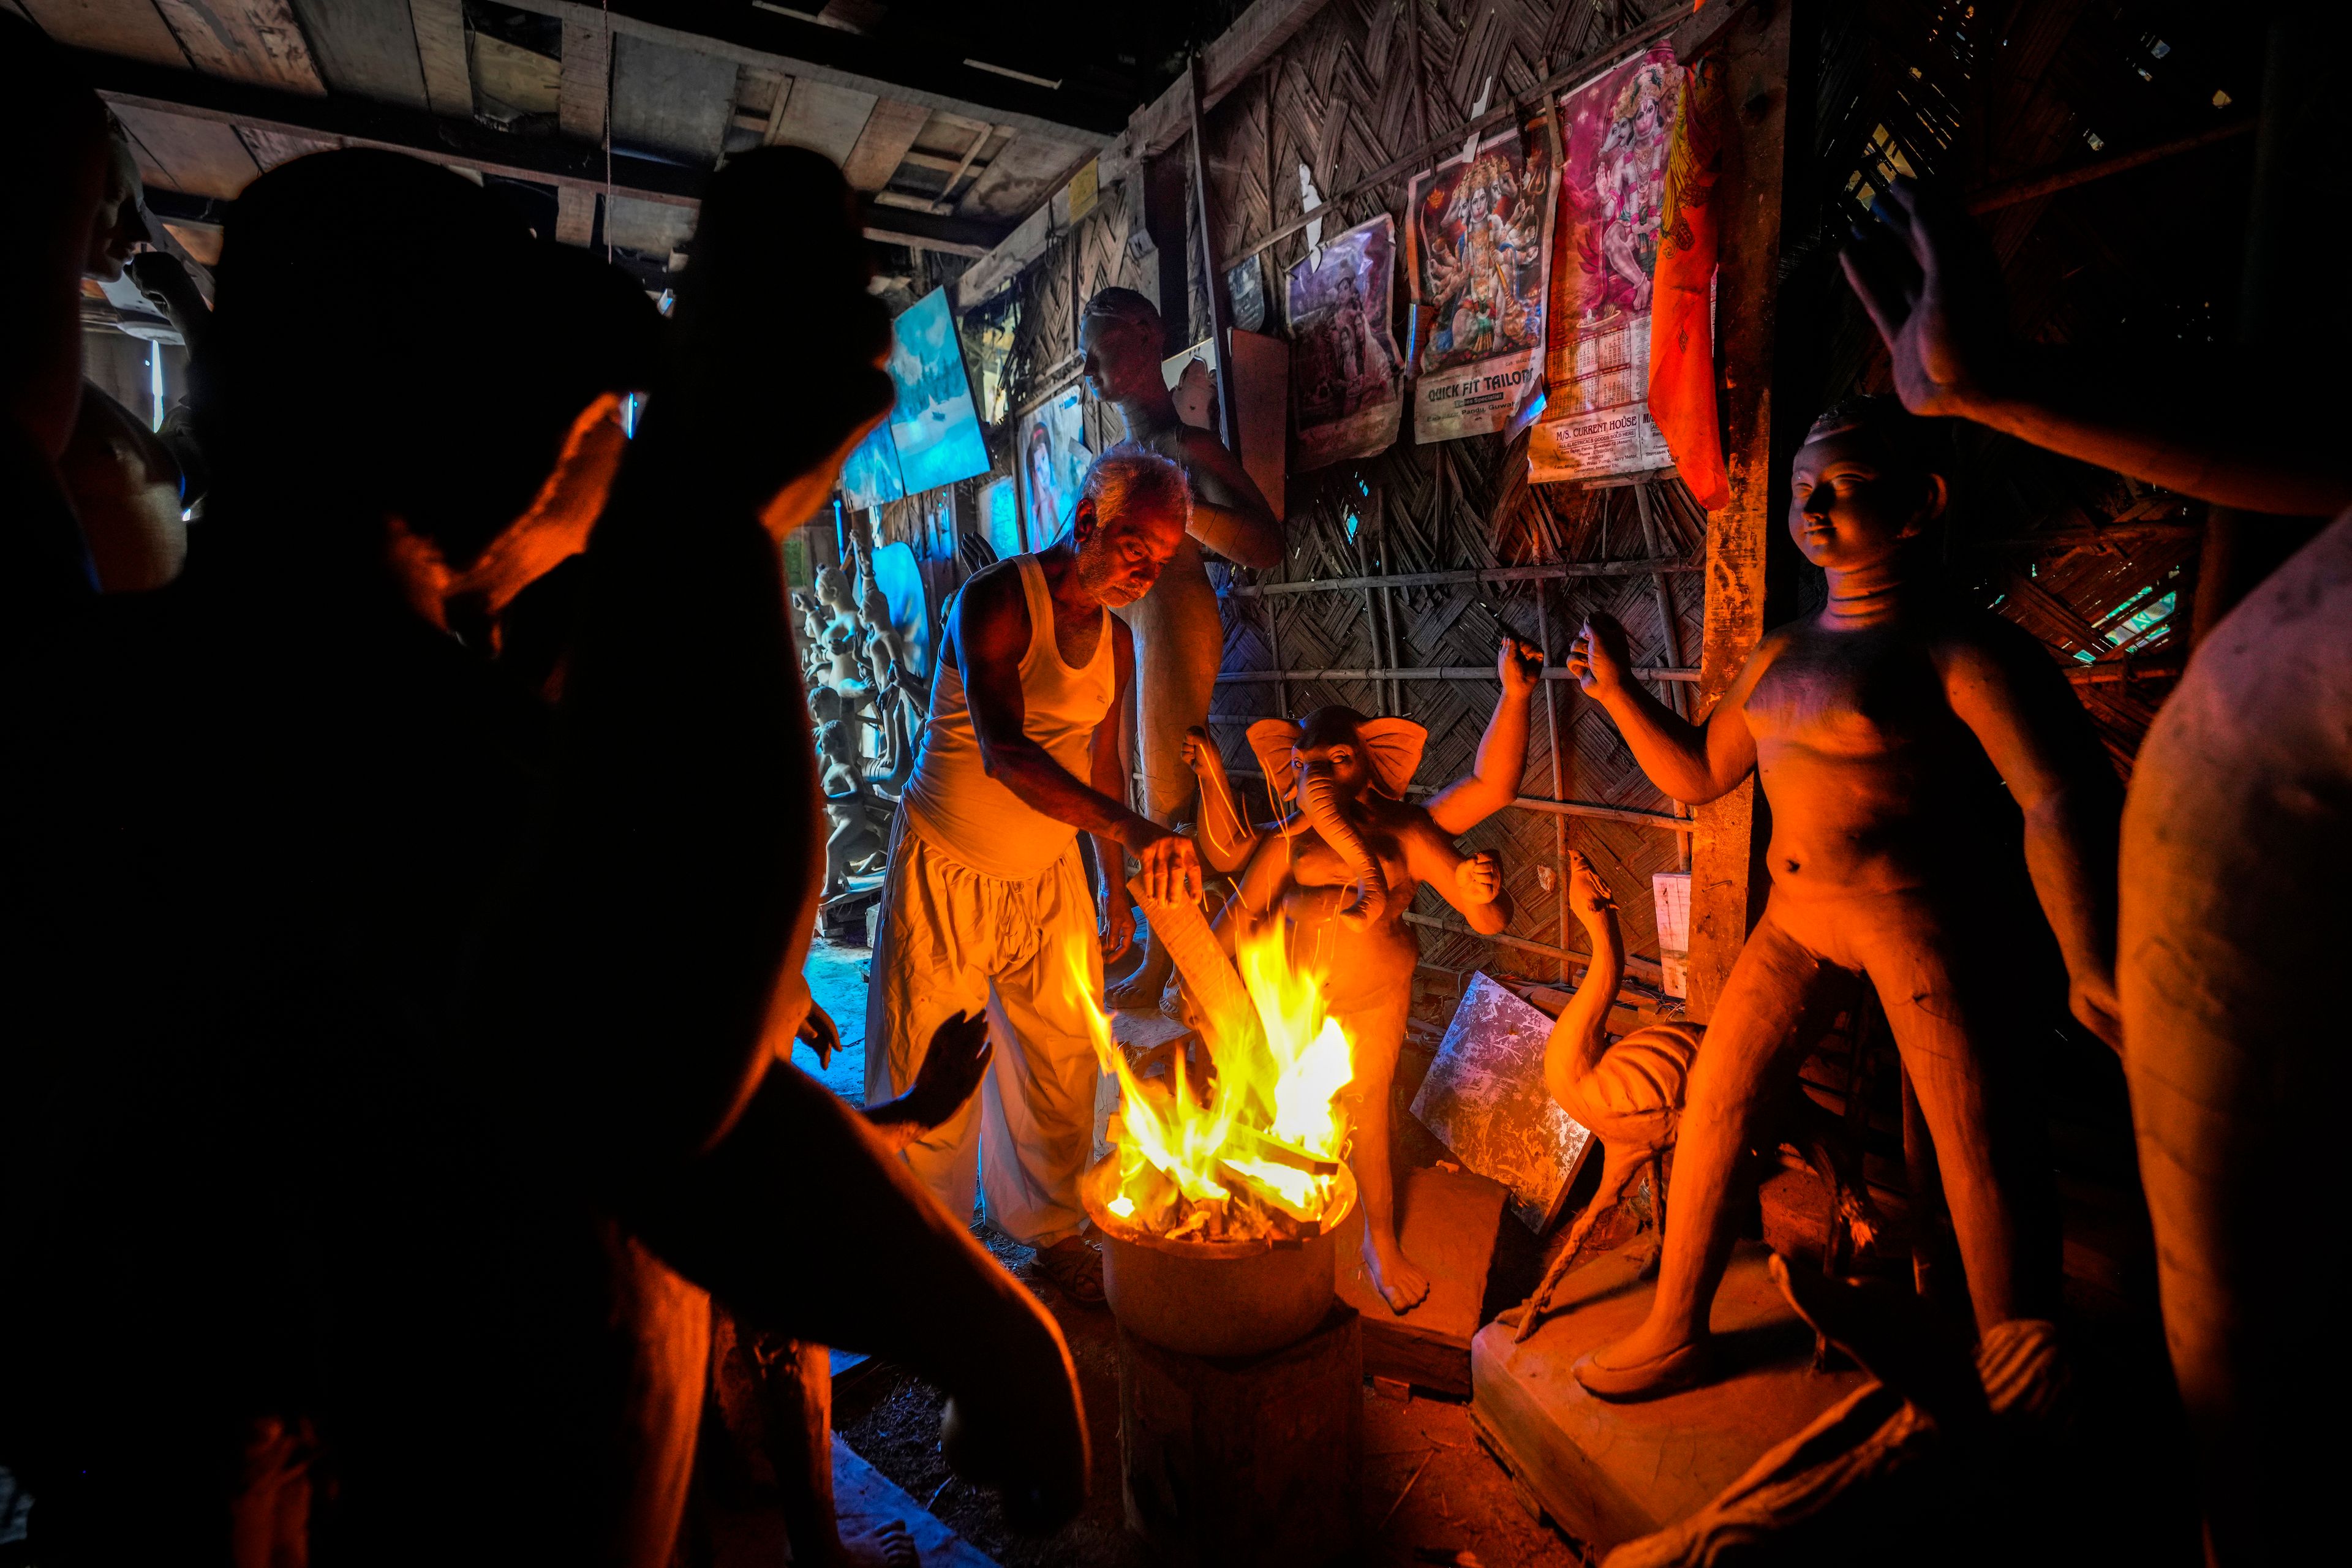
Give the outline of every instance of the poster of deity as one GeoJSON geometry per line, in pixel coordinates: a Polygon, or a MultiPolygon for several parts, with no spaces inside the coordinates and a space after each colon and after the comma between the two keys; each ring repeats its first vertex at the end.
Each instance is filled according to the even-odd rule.
{"type": "Polygon", "coordinates": [[[1332,239],[1288,269],[1286,281],[1287,312],[1292,330],[1291,386],[1297,437],[1295,469],[1299,472],[1378,453],[1394,442],[1401,421],[1400,357],[1391,328],[1395,220],[1384,214],[1332,239]]]}
{"type": "Polygon", "coordinates": [[[1019,471],[1029,549],[1042,549],[1057,538],[1075,506],[1085,474],[1094,458],[1085,440],[1085,393],[1082,384],[1074,382],[1021,417],[1017,432],[1019,471]]]}
{"type": "Polygon", "coordinates": [[[1652,279],[1657,258],[1666,157],[1683,78],[1670,47],[1662,43],[1562,96],[1562,153],[1546,360],[1547,407],[1529,441],[1531,480],[1599,479],[1670,467],[1671,457],[1647,410],[1652,279]]]}
{"type": "Polygon", "coordinates": [[[1540,105],[1519,124],[1465,150],[1465,154],[1414,177],[1410,187],[1408,248],[1414,300],[1429,311],[1425,342],[1418,343],[1413,421],[1415,438],[1426,442],[1500,430],[1508,423],[1541,373],[1555,182],[1549,105],[1540,105]]]}

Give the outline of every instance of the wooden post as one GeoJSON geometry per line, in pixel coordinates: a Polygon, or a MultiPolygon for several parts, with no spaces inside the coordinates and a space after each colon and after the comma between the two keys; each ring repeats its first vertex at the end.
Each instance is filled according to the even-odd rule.
{"type": "Polygon", "coordinates": [[[1157,283],[1158,303],[1165,324],[1173,336],[1160,346],[1163,353],[1195,341],[1194,324],[1190,321],[1187,279],[1187,221],[1183,191],[1185,164],[1171,155],[1148,160],[1141,183],[1145,227],[1154,245],[1158,269],[1157,283]]]}
{"type": "MultiPolygon", "coordinates": [[[[1720,44],[1727,90],[1717,303],[1719,371],[1727,402],[1729,501],[1709,516],[1706,549],[1706,615],[1696,712],[1703,714],[1737,677],[1765,629],[1767,544],[1774,531],[1774,371],[1785,188],[1792,158],[1801,173],[1809,164],[1810,137],[1790,138],[1794,19],[1792,0],[1753,0],[1727,27],[1720,44]]],[[[1708,1019],[1767,890],[1756,783],[1752,777],[1729,794],[1697,809],[1693,838],[1688,1016],[1700,1023],[1708,1019]]],[[[1810,104],[1800,104],[1798,125],[1810,127],[1810,104]]],[[[1810,66],[1801,93],[1811,94],[1810,66]]]]}
{"type": "MultiPolygon", "coordinates": [[[[1680,668],[1683,663],[1681,631],[1668,575],[1656,572],[1652,578],[1654,597],[1661,616],[1664,663],[1668,668],[1680,668]]],[[[1647,555],[1654,559],[1663,555],[1662,532],[1654,515],[1652,489],[1646,482],[1633,487],[1647,555]]],[[[1670,682],[1664,685],[1664,701],[1679,716],[1688,719],[1693,714],[1681,683],[1670,682]]],[[[1678,838],[1680,869],[1687,873],[1692,868],[1692,847],[1689,838],[1678,838]]],[[[1689,808],[1676,802],[1675,815],[1688,817],[1689,808]]]]}
{"type": "Polygon", "coordinates": [[[1208,178],[1203,108],[1208,86],[1204,60],[1197,52],[1192,61],[1191,124],[1192,163],[1201,235],[1201,251],[1215,356],[1221,439],[1237,458],[1243,457],[1234,386],[1236,369],[1234,363],[1229,304],[1218,262],[1213,202],[1208,178]]]}

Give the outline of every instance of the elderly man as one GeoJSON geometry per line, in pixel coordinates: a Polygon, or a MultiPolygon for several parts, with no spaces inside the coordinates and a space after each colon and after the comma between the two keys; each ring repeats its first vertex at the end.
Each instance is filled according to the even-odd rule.
{"type": "Polygon", "coordinates": [[[1087,1013],[1100,994],[1102,953],[1126,946],[1134,920],[1122,877],[1126,852],[1136,851],[1152,885],[1198,890],[1199,868],[1191,843],[1126,807],[1114,714],[1132,690],[1137,653],[1127,624],[1107,612],[1143,599],[1182,545],[1194,508],[1183,471],[1163,457],[1124,446],[1099,458],[1087,475],[1069,532],[1047,549],[992,565],[964,586],[940,661],[922,745],[896,823],[867,1004],[867,1100],[885,1100],[914,1082],[936,1025],[954,1011],[986,1008],[997,1048],[976,1117],[970,1104],[905,1149],[907,1163],[958,1218],[971,1215],[980,1152],[991,1219],[1007,1234],[1039,1249],[1040,1268],[1079,1301],[1100,1300],[1100,1258],[1084,1240],[1076,1180],[1090,1152],[1097,1067],[1087,1013]],[[1104,880],[1099,946],[1076,835],[1092,832],[1104,880]]]}
{"type": "MultiPolygon", "coordinates": [[[[1097,395],[1118,405],[1131,440],[1177,463],[1188,481],[1192,505],[1186,535],[1154,588],[1121,615],[1137,638],[1136,747],[1143,780],[1143,809],[1155,822],[1171,823],[1192,797],[1196,782],[1182,755],[1187,731],[1205,723],[1223,651],[1223,623],[1204,564],[1203,549],[1244,565],[1267,569],[1282,563],[1285,545],[1281,526],[1238,458],[1212,432],[1181,422],[1162,374],[1166,331],[1158,311],[1144,297],[1129,289],[1110,287],[1089,300],[1081,327],[1087,377],[1097,395]]],[[[1142,966],[1111,994],[1115,1005],[1154,1005],[1171,973],[1168,959],[1148,934],[1142,966]]]]}

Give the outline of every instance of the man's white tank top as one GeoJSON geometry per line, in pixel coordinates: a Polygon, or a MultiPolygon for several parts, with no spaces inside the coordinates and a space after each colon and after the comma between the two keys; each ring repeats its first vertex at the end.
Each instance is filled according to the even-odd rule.
{"type": "MultiPolygon", "coordinates": [[[[914,826],[940,848],[983,875],[1012,879],[1032,879],[1052,866],[1074,841],[1077,828],[1036,810],[985,771],[958,661],[943,658],[936,676],[921,749],[902,798],[914,826]]],[[[1091,783],[1090,746],[1094,731],[1110,711],[1117,689],[1112,618],[1101,611],[1095,651],[1086,665],[1076,668],[1064,662],[1056,642],[1053,607],[1043,568],[1034,554],[1022,554],[990,571],[1013,570],[1022,583],[1030,625],[1030,640],[1018,669],[1024,705],[1024,731],[1081,783],[1091,783]]]]}

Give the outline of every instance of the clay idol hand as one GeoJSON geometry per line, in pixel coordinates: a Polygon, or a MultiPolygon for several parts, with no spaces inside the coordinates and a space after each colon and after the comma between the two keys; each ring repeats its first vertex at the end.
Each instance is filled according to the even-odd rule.
{"type": "Polygon", "coordinates": [[[1461,861],[1455,868],[1455,884],[1463,902],[1475,905],[1491,904],[1499,895],[1503,885],[1499,863],[1491,852],[1480,851],[1461,861]]]}

